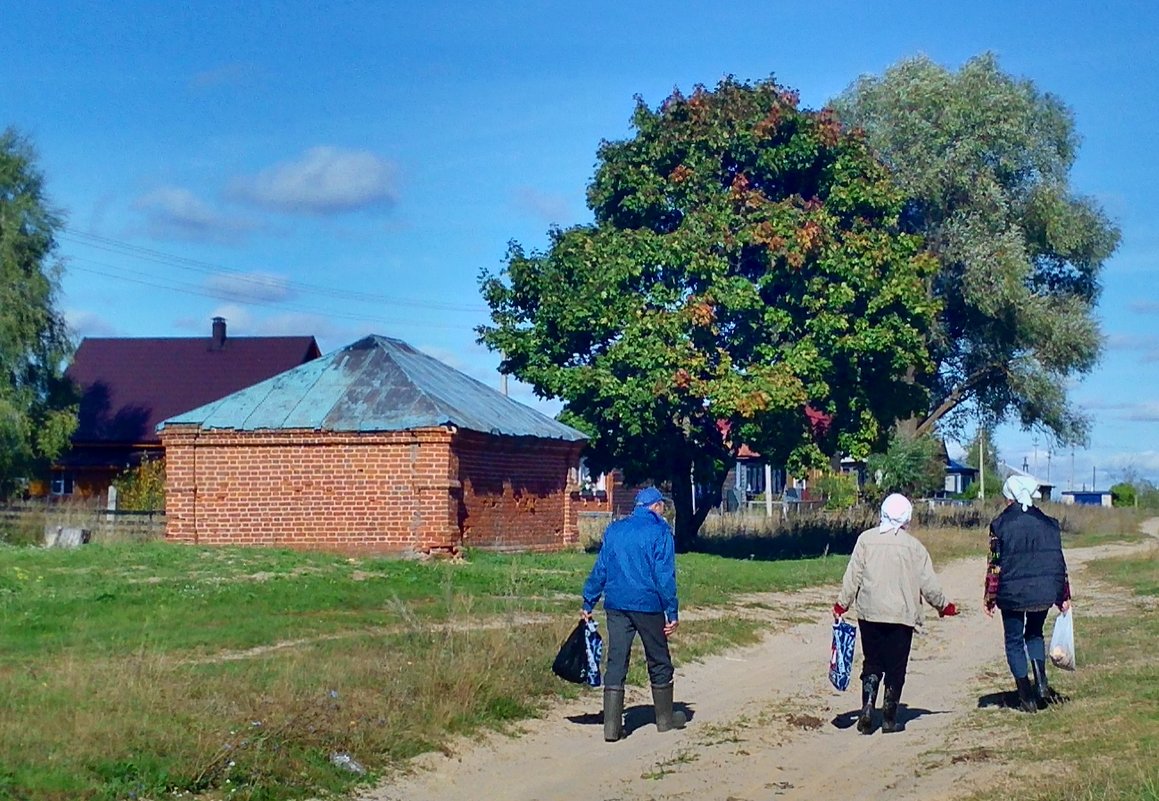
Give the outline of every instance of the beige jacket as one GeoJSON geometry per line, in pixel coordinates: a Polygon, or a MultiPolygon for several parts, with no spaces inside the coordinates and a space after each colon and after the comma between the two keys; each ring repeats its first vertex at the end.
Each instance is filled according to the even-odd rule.
{"type": "Polygon", "coordinates": [[[922,624],[921,597],[938,611],[947,603],[927,550],[919,541],[903,529],[883,531],[876,527],[860,533],[848,564],[837,603],[847,609],[852,609],[858,619],[876,622],[901,624],[916,627],[922,624]]]}

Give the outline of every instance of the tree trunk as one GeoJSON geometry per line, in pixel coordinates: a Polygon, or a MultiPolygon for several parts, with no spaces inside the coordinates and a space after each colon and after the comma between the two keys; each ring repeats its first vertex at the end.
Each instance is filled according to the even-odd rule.
{"type": "Polygon", "coordinates": [[[692,460],[688,459],[676,467],[675,473],[671,478],[672,493],[675,512],[675,545],[677,552],[684,553],[693,550],[697,539],[699,530],[711,509],[720,504],[720,486],[723,481],[723,476],[712,475],[705,477],[702,482],[716,488],[696,506],[693,501],[695,488],[693,483],[692,460]]]}

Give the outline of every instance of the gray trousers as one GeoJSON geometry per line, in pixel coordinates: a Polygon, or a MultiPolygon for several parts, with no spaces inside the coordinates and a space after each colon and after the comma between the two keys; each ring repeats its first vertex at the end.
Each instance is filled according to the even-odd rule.
{"type": "Polygon", "coordinates": [[[604,686],[611,688],[622,688],[626,678],[633,641],[638,632],[643,644],[650,681],[653,686],[665,686],[672,683],[674,672],[667,640],[663,630],[667,621],[663,613],[649,613],[606,609],[608,642],[607,663],[604,678],[604,686]]]}

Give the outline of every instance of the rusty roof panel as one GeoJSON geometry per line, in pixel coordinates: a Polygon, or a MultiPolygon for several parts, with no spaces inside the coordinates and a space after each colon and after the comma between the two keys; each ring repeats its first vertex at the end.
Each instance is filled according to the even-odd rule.
{"type": "Polygon", "coordinates": [[[259,430],[301,428],[335,431],[393,431],[450,425],[469,430],[512,436],[529,436],[577,441],[586,437],[580,432],[507,397],[400,340],[374,335],[210,404],[166,420],[161,426],[173,424],[196,424],[205,429],[259,430]]]}

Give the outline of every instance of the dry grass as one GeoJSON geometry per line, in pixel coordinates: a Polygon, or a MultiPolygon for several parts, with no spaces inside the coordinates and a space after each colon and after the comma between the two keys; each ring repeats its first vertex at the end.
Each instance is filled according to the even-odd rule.
{"type": "Polygon", "coordinates": [[[195,665],[143,648],[136,653],[89,659],[64,658],[42,663],[26,675],[7,670],[0,695],[6,713],[0,721],[0,798],[13,787],[36,799],[111,799],[185,791],[252,799],[297,797],[347,786],[352,776],[327,761],[326,754],[346,753],[375,772],[389,770],[415,754],[438,747],[449,735],[527,717],[560,688],[539,655],[551,652],[564,635],[563,626],[511,626],[485,630],[439,629],[422,625],[397,634],[320,643],[255,659],[195,665]]]}

